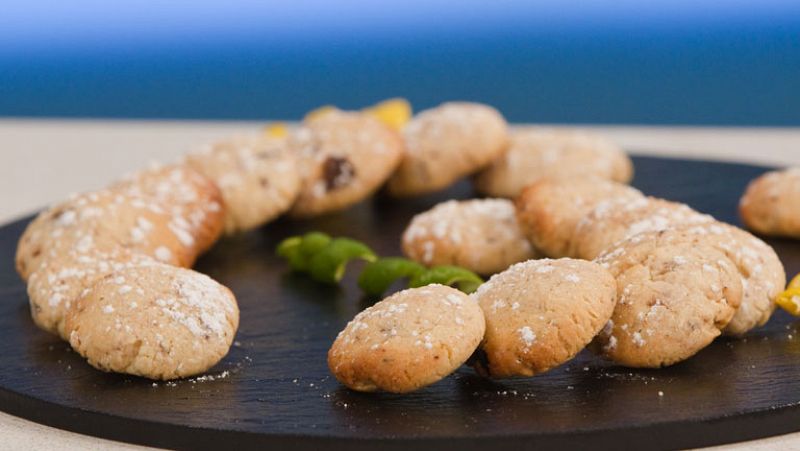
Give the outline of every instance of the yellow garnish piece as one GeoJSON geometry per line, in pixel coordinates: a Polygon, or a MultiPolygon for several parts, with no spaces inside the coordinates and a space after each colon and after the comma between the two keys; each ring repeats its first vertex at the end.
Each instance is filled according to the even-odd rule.
{"type": "Polygon", "coordinates": [[[338,110],[335,106],[331,105],[324,105],[309,112],[304,116],[304,121],[313,121],[338,110]]]}
{"type": "Polygon", "coordinates": [[[279,138],[287,137],[288,133],[288,129],[285,123],[279,122],[275,122],[265,127],[264,134],[270,137],[279,138]]]}
{"type": "Polygon", "coordinates": [[[779,294],[776,299],[776,304],[794,316],[800,316],[800,273],[788,283],[786,290],[779,294]]]}
{"type": "Polygon", "coordinates": [[[380,102],[373,106],[364,109],[363,111],[373,116],[395,130],[400,130],[411,119],[412,113],[412,109],[410,103],[406,100],[402,98],[394,98],[380,102]]]}

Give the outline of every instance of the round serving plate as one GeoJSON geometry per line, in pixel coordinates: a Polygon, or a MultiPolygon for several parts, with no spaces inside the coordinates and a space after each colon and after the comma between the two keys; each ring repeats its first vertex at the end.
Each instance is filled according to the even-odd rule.
{"type": "MultiPolygon", "coordinates": [[[[445,192],[401,202],[380,196],[339,214],[308,221],[281,220],[248,234],[220,241],[196,266],[233,290],[241,306],[241,326],[230,354],[205,377],[166,383],[97,371],[56,338],[36,328],[30,318],[25,287],[15,273],[13,261],[16,243],[30,218],[0,227],[0,410],[62,429],[128,442],[172,448],[375,449],[489,449],[493,447],[536,448],[681,448],[733,442],[800,430],[800,340],[795,319],[779,310],[768,324],[740,340],[721,338],[688,361],[660,370],[634,370],[617,367],[584,351],[575,360],[534,378],[494,381],[480,378],[467,367],[433,386],[405,395],[355,393],[344,388],[327,372],[326,353],[335,336],[355,314],[371,303],[360,295],[351,270],[340,287],[317,284],[304,275],[292,274],[273,251],[279,240],[313,229],[363,240],[382,255],[400,255],[400,234],[412,216],[441,201],[475,196],[466,181],[445,192]]],[[[633,184],[648,194],[684,202],[725,222],[737,223],[736,206],[747,182],[767,169],[737,164],[643,157],[634,157],[636,176],[633,184]]],[[[800,270],[800,241],[770,240],[792,276],[800,270]]]]}

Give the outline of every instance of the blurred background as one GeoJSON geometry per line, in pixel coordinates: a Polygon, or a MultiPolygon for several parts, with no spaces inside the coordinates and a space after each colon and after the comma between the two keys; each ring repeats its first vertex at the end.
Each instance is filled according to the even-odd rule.
{"type": "Polygon", "coordinates": [[[452,99],[476,100],[497,106],[513,122],[741,125],[800,125],[800,0],[586,0],[491,1],[465,0],[224,1],[104,0],[3,0],[0,15],[0,117],[22,117],[264,119],[296,119],[321,103],[357,108],[387,97],[404,96],[418,109],[452,99]]]}

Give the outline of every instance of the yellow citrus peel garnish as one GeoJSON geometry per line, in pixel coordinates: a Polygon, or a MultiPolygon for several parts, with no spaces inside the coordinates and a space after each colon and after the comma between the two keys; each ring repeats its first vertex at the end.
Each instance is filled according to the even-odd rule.
{"type": "Polygon", "coordinates": [[[380,102],[373,106],[363,109],[364,112],[373,116],[388,126],[396,130],[401,130],[404,125],[410,121],[412,113],[412,109],[410,104],[407,100],[400,98],[394,98],[380,102]]]}
{"type": "Polygon", "coordinates": [[[265,127],[264,132],[266,136],[270,137],[279,138],[285,138],[288,134],[288,128],[284,123],[280,122],[276,122],[269,125],[265,127]]]}
{"type": "MultiPolygon", "coordinates": [[[[410,121],[412,114],[412,109],[410,104],[407,100],[400,98],[393,98],[378,103],[362,110],[362,112],[372,116],[391,128],[399,131],[404,125],[410,121]]],[[[304,121],[312,121],[318,119],[338,110],[334,105],[325,105],[311,111],[305,115],[304,121]]]]}
{"type": "Polygon", "coordinates": [[[304,116],[304,121],[313,121],[329,114],[338,110],[335,106],[331,105],[324,105],[309,112],[304,116]]]}
{"type": "Polygon", "coordinates": [[[800,316],[800,273],[788,283],[786,290],[779,294],[776,299],[776,304],[794,316],[800,316]]]}

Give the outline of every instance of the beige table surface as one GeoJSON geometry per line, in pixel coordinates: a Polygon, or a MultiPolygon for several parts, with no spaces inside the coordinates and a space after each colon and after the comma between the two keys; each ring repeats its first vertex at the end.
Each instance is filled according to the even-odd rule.
{"type": "MultiPolygon", "coordinates": [[[[72,193],[101,187],[120,175],[145,165],[150,161],[171,161],[186,151],[215,139],[232,134],[253,132],[264,124],[252,122],[228,122],[9,120],[0,120],[0,224],[22,216],[72,193]]],[[[747,162],[765,165],[800,165],[800,128],[720,128],[591,126],[585,128],[604,133],[628,149],[645,154],[747,162]]],[[[110,450],[145,449],[141,447],[104,440],[47,427],[0,412],[0,449],[48,450],[53,449],[110,450]]],[[[733,450],[800,449],[800,433],[720,447],[733,450]]]]}

